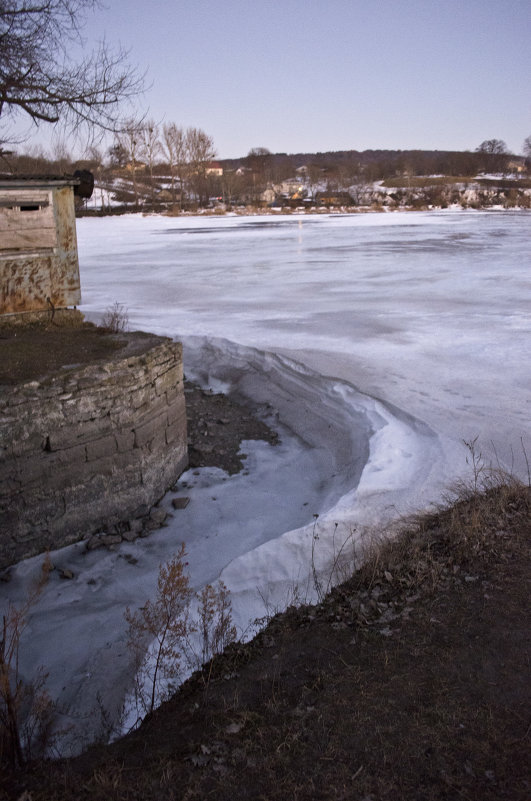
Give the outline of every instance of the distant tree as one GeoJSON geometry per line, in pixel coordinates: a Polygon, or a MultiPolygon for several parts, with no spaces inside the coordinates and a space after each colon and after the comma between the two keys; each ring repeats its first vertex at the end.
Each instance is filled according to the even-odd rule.
{"type": "Polygon", "coordinates": [[[271,164],[272,162],[272,154],[266,147],[257,147],[250,150],[246,158],[246,164],[249,168],[258,172],[264,173],[271,164]]]}
{"type": "Polygon", "coordinates": [[[142,80],[127,63],[127,55],[123,50],[111,51],[104,42],[90,55],[77,59],[71,55],[82,42],[80,32],[83,26],[85,13],[98,6],[98,0],[0,0],[0,120],[3,126],[19,115],[28,118],[36,124],[62,122],[72,130],[86,125],[91,131],[95,128],[116,130],[120,123],[120,103],[138,94],[142,87],[142,80]]]}
{"type": "Polygon", "coordinates": [[[136,118],[129,118],[125,123],[121,131],[115,134],[115,146],[121,154],[126,154],[126,162],[125,167],[130,171],[135,201],[135,207],[138,207],[139,192],[138,191],[137,174],[140,167],[141,167],[140,158],[142,154],[143,140],[143,121],[136,118]]]}
{"type": "Polygon", "coordinates": [[[187,173],[188,155],[188,148],[186,132],[181,126],[178,126],[174,123],[165,123],[163,126],[162,141],[162,151],[164,156],[168,163],[171,177],[171,189],[173,205],[176,206],[176,180],[179,180],[180,192],[180,198],[179,203],[182,210],[183,189],[184,181],[187,173]]]}
{"type": "Polygon", "coordinates": [[[506,143],[502,140],[496,139],[491,139],[489,140],[484,140],[476,149],[477,152],[484,153],[500,155],[509,153],[506,143]]]}
{"type": "Polygon", "coordinates": [[[526,158],[527,159],[531,159],[531,135],[524,140],[523,147],[523,154],[526,158]]]}
{"type": "Polygon", "coordinates": [[[152,120],[148,120],[143,125],[141,129],[141,155],[145,162],[148,168],[150,177],[151,203],[153,207],[154,201],[154,192],[155,188],[154,181],[153,172],[157,157],[162,151],[159,135],[159,129],[156,123],[152,120]]]}
{"type": "Polygon", "coordinates": [[[25,174],[44,175],[49,174],[53,171],[50,165],[50,161],[42,146],[35,145],[27,149],[26,153],[2,153],[0,147],[0,154],[2,161],[11,173],[20,175],[25,174]]]}
{"type": "Polygon", "coordinates": [[[86,149],[83,158],[75,162],[75,169],[87,169],[91,171],[95,174],[101,172],[102,166],[103,168],[104,156],[102,150],[92,143],[86,149]]]}
{"type": "Polygon", "coordinates": [[[256,201],[261,193],[265,190],[269,181],[271,182],[273,158],[271,153],[266,147],[257,147],[251,149],[245,159],[245,165],[250,171],[250,177],[253,185],[249,187],[253,196],[253,201],[256,201]]]}
{"type": "Polygon", "coordinates": [[[109,148],[108,153],[111,167],[118,168],[124,168],[128,162],[128,154],[127,150],[120,141],[115,141],[113,145],[109,148]]]}
{"type": "Polygon", "coordinates": [[[235,203],[242,202],[242,190],[245,182],[243,176],[239,174],[236,170],[231,170],[225,169],[223,175],[221,183],[222,191],[222,196],[229,207],[235,203]]]}
{"type": "Polygon", "coordinates": [[[209,165],[216,156],[213,140],[210,136],[205,133],[202,129],[192,127],[187,129],[186,134],[186,144],[189,167],[189,179],[200,203],[208,203],[208,183],[207,178],[209,165]]]}
{"type": "Polygon", "coordinates": [[[54,171],[58,174],[67,172],[69,166],[72,162],[72,157],[66,141],[63,136],[60,135],[54,139],[51,146],[52,157],[54,164],[54,171]]]}
{"type": "Polygon", "coordinates": [[[506,143],[502,140],[492,139],[483,141],[476,149],[476,152],[481,155],[482,159],[480,160],[479,169],[483,171],[490,170],[494,172],[503,172],[506,168],[509,152],[506,143]]]}
{"type": "Polygon", "coordinates": [[[322,181],[323,171],[321,166],[311,162],[307,167],[306,176],[306,183],[310,197],[314,199],[322,181]]]}

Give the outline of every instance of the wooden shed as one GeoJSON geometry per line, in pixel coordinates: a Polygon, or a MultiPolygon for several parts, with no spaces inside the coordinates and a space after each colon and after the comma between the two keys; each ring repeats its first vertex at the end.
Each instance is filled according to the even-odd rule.
{"type": "Polygon", "coordinates": [[[92,191],[92,175],[87,173],[66,177],[46,177],[16,176],[0,177],[0,315],[64,308],[78,305],[81,300],[75,216],[74,194],[89,198],[92,191]]]}

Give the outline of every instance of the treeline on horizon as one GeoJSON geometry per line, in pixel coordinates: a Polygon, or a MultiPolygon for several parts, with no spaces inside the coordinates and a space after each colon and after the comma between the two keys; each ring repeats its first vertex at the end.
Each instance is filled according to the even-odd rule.
{"type": "MultiPolygon", "coordinates": [[[[267,172],[272,180],[281,180],[290,176],[301,167],[327,173],[339,173],[346,178],[358,179],[362,177],[366,181],[377,181],[396,175],[417,175],[473,176],[482,173],[501,173],[511,171],[511,164],[530,162],[522,157],[504,153],[488,153],[479,151],[389,150],[346,150],[309,153],[271,153],[264,148],[255,148],[246,156],[229,159],[217,159],[217,163],[226,171],[245,169],[262,173],[267,172]]],[[[110,159],[107,165],[105,156],[93,149],[89,158],[73,159],[66,154],[58,158],[49,157],[42,153],[13,153],[1,160],[0,172],[15,174],[59,174],[79,169],[89,169],[96,171],[106,166],[111,169],[116,166],[110,159]]],[[[162,158],[155,166],[155,173],[163,175],[167,166],[162,158]]]]}
{"type": "Polygon", "coordinates": [[[349,173],[353,176],[362,175],[366,180],[377,181],[397,174],[471,176],[484,172],[505,172],[510,162],[516,160],[523,163],[524,158],[506,153],[491,153],[479,151],[398,150],[368,149],[363,151],[353,150],[330,151],[311,153],[265,153],[253,156],[253,150],[248,156],[235,159],[220,159],[219,163],[225,169],[237,169],[261,158],[273,172],[281,173],[287,170],[293,171],[302,167],[314,167],[322,169],[349,173]]]}

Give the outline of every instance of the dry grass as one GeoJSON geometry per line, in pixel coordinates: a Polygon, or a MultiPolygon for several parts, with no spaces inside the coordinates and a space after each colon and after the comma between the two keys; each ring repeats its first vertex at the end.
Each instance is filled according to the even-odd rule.
{"type": "Polygon", "coordinates": [[[101,322],[101,327],[106,331],[113,333],[121,333],[127,331],[129,327],[129,320],[128,311],[124,304],[116,302],[106,309],[101,322]]]}

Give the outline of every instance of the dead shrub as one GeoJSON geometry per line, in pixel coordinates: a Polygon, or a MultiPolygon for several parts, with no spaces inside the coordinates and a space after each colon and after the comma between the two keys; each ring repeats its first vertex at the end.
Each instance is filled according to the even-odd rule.
{"type": "Polygon", "coordinates": [[[129,318],[128,311],[124,304],[116,302],[114,304],[106,309],[101,322],[101,327],[112,333],[121,333],[127,331],[129,326],[129,318]]]}
{"type": "Polygon", "coordinates": [[[197,596],[199,604],[199,622],[198,626],[202,640],[202,646],[201,659],[203,664],[207,662],[214,656],[223,652],[226,647],[236,639],[236,629],[232,622],[232,610],[229,591],[224,583],[219,581],[217,587],[207,584],[197,596]]]}
{"type": "Polygon", "coordinates": [[[155,601],[148,600],[135,614],[126,609],[125,618],[129,625],[128,644],[134,656],[136,673],[134,691],[134,698],[139,718],[151,713],[155,707],[170,697],[175,690],[184,669],[198,668],[221,652],[236,639],[236,629],[232,622],[232,611],[229,591],[223,582],[218,582],[217,587],[209,584],[194,596],[189,584],[189,578],[185,571],[185,547],[183,543],[176,557],[160,567],[155,601]],[[197,602],[197,616],[191,615],[190,606],[193,599],[197,602]],[[199,634],[199,648],[196,640],[199,634]]]}
{"type": "Polygon", "coordinates": [[[23,682],[19,670],[19,662],[21,639],[23,633],[27,626],[29,614],[47,582],[52,566],[48,554],[42,565],[40,576],[32,588],[24,605],[18,608],[10,603],[7,614],[3,616],[0,644],[0,764],[4,763],[14,768],[23,766],[27,759],[36,754],[40,755],[44,753],[49,742],[49,730],[52,716],[53,704],[45,688],[47,675],[43,669],[39,670],[35,679],[29,683],[23,682]]]}
{"type": "Polygon", "coordinates": [[[193,594],[189,584],[189,579],[184,570],[185,547],[182,545],[177,556],[164,565],[160,565],[155,601],[148,600],[143,607],[133,614],[128,607],[125,613],[125,619],[129,625],[128,638],[128,645],[134,655],[136,672],[135,687],[135,699],[138,712],[145,715],[151,713],[157,704],[166,699],[169,693],[165,686],[167,682],[178,678],[180,671],[184,644],[193,628],[188,618],[188,606],[193,594]]]}

